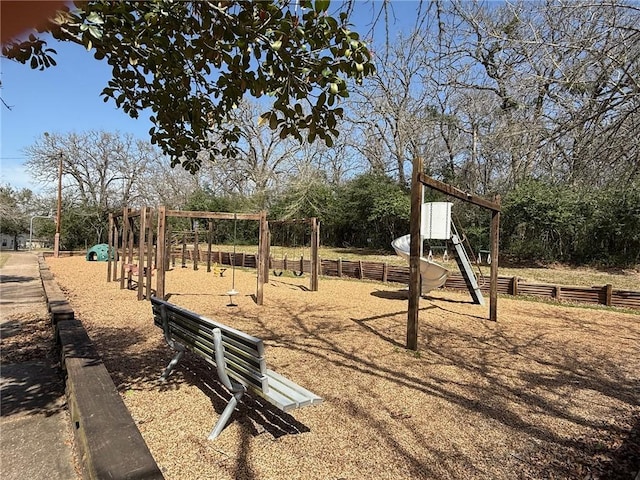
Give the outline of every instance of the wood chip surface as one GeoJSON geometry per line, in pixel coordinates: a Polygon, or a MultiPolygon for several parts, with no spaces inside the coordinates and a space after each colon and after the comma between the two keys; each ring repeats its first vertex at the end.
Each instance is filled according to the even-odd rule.
{"type": "Polygon", "coordinates": [[[157,379],[173,355],[153,321],[149,301],[138,302],[135,291],[119,289],[119,282],[107,282],[107,263],[85,261],[83,257],[47,258],[47,263],[97,347],[139,429],[167,479],[447,479],[632,478],[634,458],[639,460],[637,431],[640,423],[640,316],[612,311],[561,306],[499,298],[497,323],[488,321],[488,307],[472,305],[468,294],[438,291],[420,303],[419,352],[406,351],[407,298],[403,286],[323,278],[318,292],[309,292],[309,277],[272,277],[264,289],[264,306],[255,305],[256,271],[235,269],[236,307],[229,307],[226,292],[232,289],[230,269],[221,277],[179,266],[167,273],[166,290],[169,301],[265,340],[267,366],[324,398],[322,405],[298,409],[286,414],[248,397],[215,442],[206,438],[230,396],[199,359],[187,356],[165,384],[157,379]]]}

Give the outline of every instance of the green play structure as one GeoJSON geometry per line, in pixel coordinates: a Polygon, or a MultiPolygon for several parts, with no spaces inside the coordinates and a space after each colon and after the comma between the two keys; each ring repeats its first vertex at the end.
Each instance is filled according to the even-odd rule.
{"type": "Polygon", "coordinates": [[[102,244],[97,244],[92,247],[87,251],[86,258],[87,261],[108,261],[108,244],[102,244]]]}

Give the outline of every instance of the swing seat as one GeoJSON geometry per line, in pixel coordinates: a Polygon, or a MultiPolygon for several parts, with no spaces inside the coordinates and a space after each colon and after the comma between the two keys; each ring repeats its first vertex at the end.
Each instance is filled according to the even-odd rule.
{"type": "Polygon", "coordinates": [[[216,262],[213,266],[213,271],[214,275],[219,275],[220,277],[224,277],[224,272],[228,269],[222,267],[217,263],[216,262]]]}

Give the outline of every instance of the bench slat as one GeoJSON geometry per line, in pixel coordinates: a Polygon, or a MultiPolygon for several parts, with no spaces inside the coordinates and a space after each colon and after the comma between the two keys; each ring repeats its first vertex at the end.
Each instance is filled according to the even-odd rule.
{"type": "Polygon", "coordinates": [[[254,346],[260,357],[264,357],[264,345],[261,339],[258,338],[208,318],[186,309],[153,297],[152,301],[154,316],[154,321],[158,326],[162,328],[162,321],[160,315],[160,304],[165,305],[169,314],[173,314],[175,318],[187,318],[197,323],[206,324],[207,328],[220,328],[223,334],[229,338],[232,338],[242,345],[250,345],[254,346]],[[181,317],[175,317],[176,313],[181,317]]]}
{"type": "MultiPolygon", "coordinates": [[[[260,369],[246,362],[244,358],[235,356],[231,353],[225,351],[225,359],[227,366],[229,376],[248,386],[251,385],[258,388],[268,390],[268,383],[266,375],[261,373],[260,369]]],[[[215,365],[215,356],[212,336],[208,335],[197,336],[175,324],[170,324],[171,336],[177,340],[192,352],[199,355],[210,363],[215,365]]]]}
{"type": "Polygon", "coordinates": [[[257,390],[251,392],[263,398],[281,410],[286,412],[294,409],[299,406],[295,401],[274,389],[270,389],[267,394],[265,391],[257,390]]]}
{"type": "MultiPolygon", "coordinates": [[[[266,364],[264,356],[264,347],[262,341],[253,337],[247,335],[243,337],[233,334],[236,332],[229,332],[227,327],[222,328],[221,324],[212,321],[203,317],[195,317],[192,315],[185,317],[181,316],[184,311],[175,312],[168,309],[167,314],[170,321],[170,325],[183,327],[187,331],[191,332],[192,338],[203,337],[207,339],[210,351],[213,357],[213,339],[211,331],[215,328],[221,328],[221,330],[226,353],[235,357],[233,358],[243,359],[248,363],[247,368],[253,367],[263,375],[266,373],[266,364]],[[241,343],[247,341],[249,343],[241,343]]],[[[154,308],[154,324],[163,329],[159,307],[154,308]]]]}
{"type": "Polygon", "coordinates": [[[272,370],[267,370],[267,376],[269,384],[269,395],[275,390],[296,402],[299,407],[318,404],[322,402],[322,398],[316,395],[310,391],[272,370]]]}
{"type": "MultiPolygon", "coordinates": [[[[221,329],[225,350],[227,350],[237,357],[245,358],[247,362],[255,366],[261,373],[265,373],[266,369],[264,355],[260,353],[265,349],[251,343],[250,345],[240,343],[237,337],[227,335],[225,331],[221,329]]],[[[208,339],[213,353],[213,339],[212,332],[214,328],[221,328],[218,326],[205,321],[196,322],[191,318],[186,319],[173,314],[169,313],[169,317],[173,324],[183,327],[196,336],[202,336],[208,339]]]]}

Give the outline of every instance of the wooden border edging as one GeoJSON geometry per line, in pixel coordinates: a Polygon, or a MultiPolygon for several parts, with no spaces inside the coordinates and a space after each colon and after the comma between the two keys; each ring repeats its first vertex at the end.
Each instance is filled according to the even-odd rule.
{"type": "Polygon", "coordinates": [[[61,350],[61,362],[66,375],[66,395],[75,436],[75,443],[80,455],[85,478],[99,480],[108,478],[113,480],[164,479],[163,475],[151,454],[141,434],[116,388],[110,375],[80,321],[75,319],[73,311],[46,265],[42,254],[38,258],[43,287],[54,327],[56,340],[61,350]]]}
{"type": "MultiPolygon", "coordinates": [[[[572,286],[526,282],[520,277],[499,276],[496,282],[497,293],[515,296],[531,296],[550,299],[557,299],[557,292],[561,291],[560,300],[564,301],[636,309],[640,308],[640,291],[616,289],[608,285],[588,287],[584,286],[572,286]]],[[[323,259],[320,263],[320,275],[332,277],[341,277],[406,284],[409,284],[409,268],[405,266],[358,260],[347,261],[340,258],[335,260],[323,259]]],[[[457,290],[467,290],[463,277],[455,273],[448,278],[443,288],[457,290]]],[[[286,269],[285,261],[271,258],[271,269],[286,269]]],[[[255,255],[246,254],[246,266],[252,268],[255,263],[255,255]]],[[[311,271],[310,261],[305,260],[303,272],[307,273],[311,271]]],[[[230,264],[228,258],[221,257],[218,263],[223,264],[230,264]]],[[[480,285],[481,290],[484,294],[489,291],[489,285],[480,285]]],[[[221,255],[221,252],[213,252],[213,255],[221,255]]]]}

